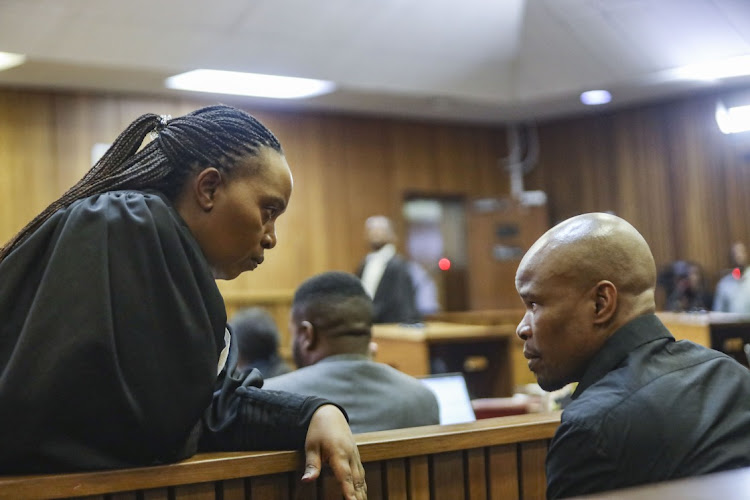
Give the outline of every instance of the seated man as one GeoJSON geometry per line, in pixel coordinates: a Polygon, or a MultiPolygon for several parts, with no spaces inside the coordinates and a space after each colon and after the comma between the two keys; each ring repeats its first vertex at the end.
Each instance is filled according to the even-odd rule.
{"type": "Polygon", "coordinates": [[[748,274],[748,256],[746,246],[741,242],[735,242],[731,248],[731,256],[733,269],[729,270],[717,283],[712,310],[722,312],[745,313],[750,313],[750,290],[748,274]]]}
{"type": "Polygon", "coordinates": [[[566,497],[736,468],[750,465],[750,371],[726,355],[686,341],[677,342],[654,314],[656,270],[653,256],[644,238],[626,221],[609,214],[584,214],[567,220],[550,229],[527,251],[516,273],[516,286],[527,310],[516,331],[524,343],[524,354],[541,387],[550,392],[572,382],[579,382],[547,453],[548,498],[566,497]]]}
{"type": "Polygon", "coordinates": [[[279,333],[276,323],[267,311],[261,307],[251,307],[242,310],[233,316],[229,323],[231,331],[237,342],[238,358],[236,368],[238,373],[245,373],[254,368],[259,370],[264,378],[269,378],[290,372],[292,370],[279,354],[279,333]]]}
{"type": "Polygon", "coordinates": [[[387,365],[372,361],[369,355],[373,317],[372,301],[355,275],[342,272],[327,272],[308,279],[296,291],[293,299],[290,326],[293,337],[293,355],[299,370],[267,380],[264,389],[292,391],[305,395],[325,396],[344,407],[349,416],[351,431],[355,433],[435,424],[439,424],[439,411],[435,395],[417,380],[387,365]]]}

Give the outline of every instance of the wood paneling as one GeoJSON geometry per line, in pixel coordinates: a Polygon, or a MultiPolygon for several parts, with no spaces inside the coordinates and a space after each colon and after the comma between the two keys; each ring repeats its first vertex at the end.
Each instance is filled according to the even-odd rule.
{"type": "MultiPolygon", "coordinates": [[[[646,237],[660,266],[676,259],[695,260],[703,266],[711,287],[727,264],[729,244],[737,239],[750,243],[750,189],[750,139],[720,134],[713,120],[716,95],[704,94],[670,102],[539,124],[540,154],[538,165],[526,178],[526,189],[542,189],[547,193],[550,223],[587,211],[612,211],[633,223],[646,237]]],[[[436,123],[376,118],[247,109],[274,130],[284,147],[296,181],[292,201],[277,227],[279,243],[260,268],[233,281],[220,283],[222,290],[231,292],[293,290],[305,278],[328,269],[354,270],[365,251],[362,227],[366,217],[378,212],[395,218],[401,231],[401,203],[405,193],[451,194],[468,198],[509,195],[508,177],[499,160],[507,156],[504,127],[436,123]]],[[[3,243],[89,169],[92,144],[99,142],[110,143],[136,116],[144,112],[167,113],[177,116],[210,102],[188,99],[1,89],[0,94],[0,239],[3,243]]]]}
{"type": "Polygon", "coordinates": [[[750,244],[750,220],[745,216],[750,210],[750,140],[746,137],[721,135],[714,119],[717,94],[702,94],[688,98],[593,116],[549,122],[539,126],[540,158],[537,168],[527,179],[527,188],[544,190],[548,193],[550,218],[553,223],[577,214],[592,211],[611,211],[631,222],[649,242],[659,267],[677,259],[693,260],[703,266],[710,288],[728,265],[729,246],[736,240],[750,244]]]}
{"type": "MultiPolygon", "coordinates": [[[[448,193],[468,196],[507,196],[506,174],[496,167],[497,157],[504,155],[504,128],[430,123],[307,113],[272,112],[247,109],[274,131],[281,141],[296,181],[290,207],[277,224],[278,243],[261,267],[230,282],[219,282],[223,292],[293,291],[300,282],[312,275],[330,269],[353,271],[366,251],[362,226],[369,215],[380,213],[392,217],[401,229],[401,205],[406,192],[448,193]]],[[[91,148],[95,143],[110,143],[138,115],[148,112],[178,116],[210,102],[166,98],[2,89],[0,93],[0,194],[3,198],[0,214],[0,241],[4,243],[41,210],[71,186],[90,168],[91,148]]]]}

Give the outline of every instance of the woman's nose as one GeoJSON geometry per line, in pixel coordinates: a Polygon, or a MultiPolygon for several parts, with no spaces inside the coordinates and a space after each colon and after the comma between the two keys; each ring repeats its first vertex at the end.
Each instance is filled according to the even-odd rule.
{"type": "Polygon", "coordinates": [[[275,233],[275,229],[271,229],[271,231],[267,232],[263,237],[261,244],[262,244],[263,248],[267,249],[271,249],[275,247],[277,242],[276,234],[275,233]]]}

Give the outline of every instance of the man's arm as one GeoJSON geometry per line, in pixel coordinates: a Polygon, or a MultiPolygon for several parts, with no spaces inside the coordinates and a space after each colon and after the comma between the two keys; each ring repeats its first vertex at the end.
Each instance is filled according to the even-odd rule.
{"type": "Polygon", "coordinates": [[[573,424],[563,422],[556,433],[549,449],[546,462],[547,485],[547,499],[563,498],[608,490],[614,487],[612,481],[616,474],[617,465],[607,452],[601,435],[589,429],[573,424]]]}

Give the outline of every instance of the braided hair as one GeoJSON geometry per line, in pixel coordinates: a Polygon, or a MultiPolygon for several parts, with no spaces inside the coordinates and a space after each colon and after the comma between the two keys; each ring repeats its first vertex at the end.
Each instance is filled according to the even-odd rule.
{"type": "MultiPolygon", "coordinates": [[[[273,133],[248,113],[226,105],[216,105],[199,109],[184,116],[172,119],[154,114],[145,114],[136,119],[121,133],[102,157],[81,180],[39,214],[6,244],[0,251],[0,262],[56,212],[83,198],[118,189],[156,189],[174,201],[190,175],[211,165],[231,177],[241,159],[258,155],[261,147],[266,146],[283,155],[280,143],[273,133]],[[138,151],[146,136],[153,132],[157,137],[138,151]]],[[[244,170],[251,175],[259,172],[244,170]]]]}

